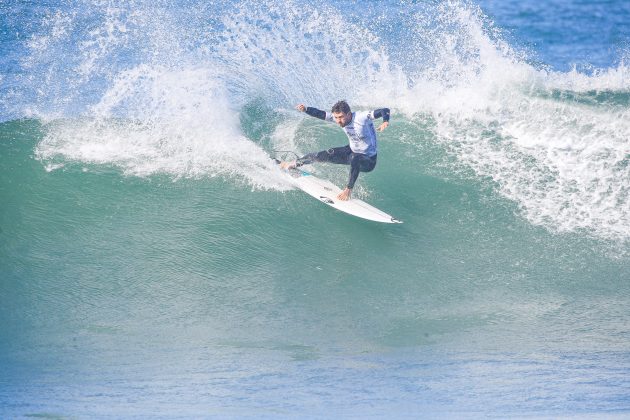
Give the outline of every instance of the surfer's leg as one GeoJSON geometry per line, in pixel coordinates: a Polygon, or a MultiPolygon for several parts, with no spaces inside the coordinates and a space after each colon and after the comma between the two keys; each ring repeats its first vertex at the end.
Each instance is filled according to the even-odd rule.
{"type": "Polygon", "coordinates": [[[337,147],[314,153],[309,153],[298,160],[303,164],[306,164],[314,162],[327,162],[339,164],[350,164],[350,156],[352,152],[349,146],[345,145],[347,146],[337,147]]]}
{"type": "Polygon", "coordinates": [[[353,188],[357,178],[358,178],[359,172],[369,172],[373,170],[376,164],[377,159],[376,156],[372,157],[368,157],[367,155],[355,153],[350,154],[350,163],[351,167],[347,187],[351,189],[353,188]]]}

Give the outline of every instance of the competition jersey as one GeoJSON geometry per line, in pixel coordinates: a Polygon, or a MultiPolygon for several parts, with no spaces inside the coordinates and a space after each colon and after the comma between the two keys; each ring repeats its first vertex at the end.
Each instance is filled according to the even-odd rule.
{"type": "MultiPolygon", "coordinates": [[[[353,152],[363,154],[373,158],[377,153],[377,138],[375,129],[372,120],[382,117],[384,121],[389,121],[389,109],[385,108],[372,111],[360,111],[352,113],[352,120],[347,126],[342,127],[349,140],[349,146],[353,152]]],[[[331,112],[325,112],[308,106],[306,113],[310,115],[330,122],[334,122],[333,115],[331,112]]]]}

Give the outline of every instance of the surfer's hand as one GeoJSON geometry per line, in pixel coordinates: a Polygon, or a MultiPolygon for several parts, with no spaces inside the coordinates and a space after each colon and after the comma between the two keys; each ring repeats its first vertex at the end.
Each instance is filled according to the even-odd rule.
{"type": "Polygon", "coordinates": [[[389,123],[390,122],[386,121],[384,122],[379,126],[377,130],[380,132],[381,132],[386,128],[388,127],[389,123]]]}
{"type": "Polygon", "coordinates": [[[342,192],[337,195],[337,199],[343,201],[347,201],[351,198],[351,194],[352,190],[350,188],[346,187],[342,192]]]}
{"type": "Polygon", "coordinates": [[[306,112],[306,106],[304,104],[300,104],[296,106],[296,109],[301,112],[306,112]]]}

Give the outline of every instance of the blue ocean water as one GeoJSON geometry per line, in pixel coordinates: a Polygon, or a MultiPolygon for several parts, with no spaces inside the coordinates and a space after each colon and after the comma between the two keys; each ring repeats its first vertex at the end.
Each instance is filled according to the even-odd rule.
{"type": "MultiPolygon", "coordinates": [[[[0,418],[241,418],[627,418],[630,414],[630,82],[628,70],[630,6],[624,1],[327,1],[314,5],[287,0],[245,1],[26,1],[0,1],[0,418]],[[361,175],[354,194],[406,222],[396,226],[375,224],[338,213],[294,189],[270,159],[278,149],[304,153],[346,143],[340,129],[294,111],[299,102],[325,109],[343,97],[356,109],[392,108],[391,126],[379,135],[379,162],[375,171],[361,175]]],[[[348,168],[320,165],[309,169],[342,186],[348,168]]]]}

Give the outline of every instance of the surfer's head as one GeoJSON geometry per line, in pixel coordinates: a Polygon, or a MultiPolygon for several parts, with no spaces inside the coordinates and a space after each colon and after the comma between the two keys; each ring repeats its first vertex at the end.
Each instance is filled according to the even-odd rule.
{"type": "Polygon", "coordinates": [[[333,105],[332,110],[332,114],[335,122],[342,127],[344,127],[350,123],[352,119],[352,115],[350,107],[345,100],[341,100],[333,105]]]}

